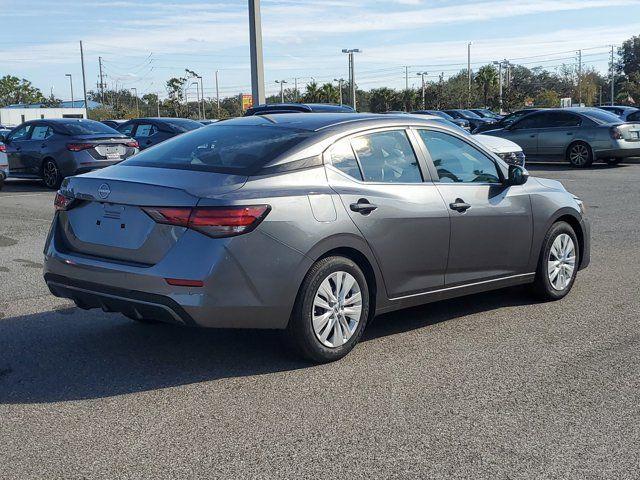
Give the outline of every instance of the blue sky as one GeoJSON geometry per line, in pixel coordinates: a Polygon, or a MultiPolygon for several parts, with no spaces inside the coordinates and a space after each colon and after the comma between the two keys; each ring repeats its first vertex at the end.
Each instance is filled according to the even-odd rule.
{"type": "MultiPolygon", "coordinates": [[[[563,64],[575,64],[575,51],[582,48],[585,66],[606,70],[610,46],[640,33],[640,0],[492,0],[480,1],[458,0],[262,0],[266,87],[269,94],[280,91],[275,79],[285,79],[292,84],[296,76],[301,87],[312,78],[323,82],[347,76],[347,60],[341,48],[359,48],[364,51],[356,59],[358,85],[364,88],[383,86],[402,88],[404,84],[404,66],[409,65],[410,84],[418,85],[417,72],[427,70],[432,78],[443,72],[447,77],[466,66],[466,43],[472,41],[472,65],[505,58],[529,66],[541,65],[553,70],[563,64]]],[[[108,84],[137,89],[139,93],[160,92],[164,96],[164,83],[169,77],[183,74],[186,67],[203,75],[206,96],[214,95],[213,71],[219,70],[221,96],[227,96],[250,91],[246,0],[187,0],[183,2],[155,0],[136,1],[50,0],[0,0],[2,19],[0,30],[0,75],[11,74],[30,79],[47,94],[51,88],[57,97],[68,99],[70,95],[65,72],[73,75],[76,98],[82,90],[78,40],[84,41],[88,88],[96,86],[98,72],[98,55],[103,57],[108,84]]]]}

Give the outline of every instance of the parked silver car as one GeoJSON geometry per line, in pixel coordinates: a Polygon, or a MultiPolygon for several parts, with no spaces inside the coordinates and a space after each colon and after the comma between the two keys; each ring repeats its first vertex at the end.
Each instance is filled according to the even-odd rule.
{"type": "Polygon", "coordinates": [[[8,176],[9,170],[8,165],[8,161],[6,153],[6,145],[0,141],[0,190],[4,185],[5,180],[8,176]]]}
{"type": "Polygon", "coordinates": [[[625,123],[618,117],[611,113],[595,108],[567,108],[565,109],[547,109],[526,115],[509,126],[501,129],[485,131],[484,134],[497,136],[511,140],[521,146],[526,156],[531,160],[537,159],[567,161],[574,167],[588,167],[596,160],[603,160],[612,165],[619,163],[625,157],[640,156],[640,123],[625,123]]]}
{"type": "Polygon", "coordinates": [[[374,315],[433,301],[514,285],[533,283],[536,292],[545,299],[560,299],[570,291],[578,270],[588,265],[590,256],[589,225],[581,201],[566,191],[558,181],[530,178],[522,166],[508,165],[471,137],[444,123],[412,115],[334,114],[281,114],[239,118],[208,126],[161,143],[115,166],[65,179],[55,201],[57,211],[45,246],[44,278],[53,295],[72,299],[79,307],[118,312],[140,322],[163,321],[192,326],[283,329],[302,354],[316,362],[333,361],[347,354],[360,338],[367,323],[374,315]]]}

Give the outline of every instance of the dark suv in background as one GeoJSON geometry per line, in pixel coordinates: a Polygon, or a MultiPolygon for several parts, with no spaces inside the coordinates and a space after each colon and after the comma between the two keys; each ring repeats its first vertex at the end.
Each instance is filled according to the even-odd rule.
{"type": "Polygon", "coordinates": [[[134,138],[138,143],[141,150],[157,144],[183,133],[203,127],[201,123],[193,120],[181,118],[139,118],[130,120],[120,125],[117,129],[120,133],[134,138]]]}
{"type": "Polygon", "coordinates": [[[352,107],[345,105],[326,104],[306,103],[276,103],[272,104],[264,104],[249,108],[243,116],[264,115],[269,114],[292,113],[354,113],[355,111],[352,107]]]}
{"type": "Polygon", "coordinates": [[[65,177],[112,165],[128,158],[138,152],[138,145],[136,141],[97,121],[82,119],[46,119],[26,122],[12,130],[6,137],[0,134],[0,142],[4,142],[8,161],[10,176],[21,178],[40,178],[48,188],[57,189],[65,177]]]}

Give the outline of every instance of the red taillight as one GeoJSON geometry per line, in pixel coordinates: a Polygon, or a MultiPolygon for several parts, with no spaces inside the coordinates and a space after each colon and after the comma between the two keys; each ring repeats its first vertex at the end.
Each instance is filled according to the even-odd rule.
{"type": "Polygon", "coordinates": [[[59,192],[57,192],[54,201],[54,207],[56,211],[63,211],[68,209],[75,200],[74,198],[66,196],[59,192]]]}
{"type": "Polygon", "coordinates": [[[169,278],[165,278],[165,281],[170,285],[174,286],[193,287],[203,287],[204,284],[203,281],[196,280],[180,279],[169,278]]]}
{"type": "Polygon", "coordinates": [[[88,143],[70,143],[66,145],[66,147],[69,151],[78,152],[84,150],[89,149],[94,147],[94,144],[88,143]]]}
{"type": "Polygon", "coordinates": [[[622,139],[624,138],[622,132],[617,128],[619,127],[612,127],[610,130],[610,134],[612,139],[616,139],[617,140],[622,139]]]}
{"type": "Polygon", "coordinates": [[[253,205],[251,206],[207,207],[186,208],[182,207],[155,207],[143,209],[151,218],[160,223],[186,227],[200,232],[212,237],[224,237],[237,235],[251,231],[263,220],[270,210],[269,205],[253,205]]]}
{"type": "Polygon", "coordinates": [[[6,145],[1,143],[0,144],[0,152],[6,152],[6,145]]]}
{"type": "Polygon", "coordinates": [[[139,148],[139,143],[137,141],[133,140],[126,143],[124,144],[128,147],[135,148],[139,148]]]}

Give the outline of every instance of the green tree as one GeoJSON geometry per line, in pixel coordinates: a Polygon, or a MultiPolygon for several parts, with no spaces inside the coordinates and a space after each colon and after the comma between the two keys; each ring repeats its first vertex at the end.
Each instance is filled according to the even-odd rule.
{"type": "Polygon", "coordinates": [[[308,102],[312,103],[321,101],[322,94],[320,88],[315,80],[313,80],[305,86],[305,92],[303,98],[304,102],[308,102]]]}
{"type": "Polygon", "coordinates": [[[44,102],[46,99],[40,90],[32,85],[30,81],[10,75],[6,75],[0,79],[0,107],[18,103],[33,103],[44,102]]]}
{"type": "Polygon", "coordinates": [[[370,93],[369,105],[372,112],[380,113],[395,109],[396,105],[401,104],[401,100],[396,91],[386,87],[371,89],[370,93]]]}
{"type": "Polygon", "coordinates": [[[536,95],[534,102],[536,107],[560,107],[560,98],[557,92],[550,90],[543,90],[536,95]]]}
{"type": "Polygon", "coordinates": [[[476,75],[474,80],[477,85],[482,89],[483,97],[483,106],[486,107],[488,106],[488,98],[490,90],[494,87],[498,85],[498,74],[495,68],[491,65],[486,65],[481,67],[476,75]]]}

